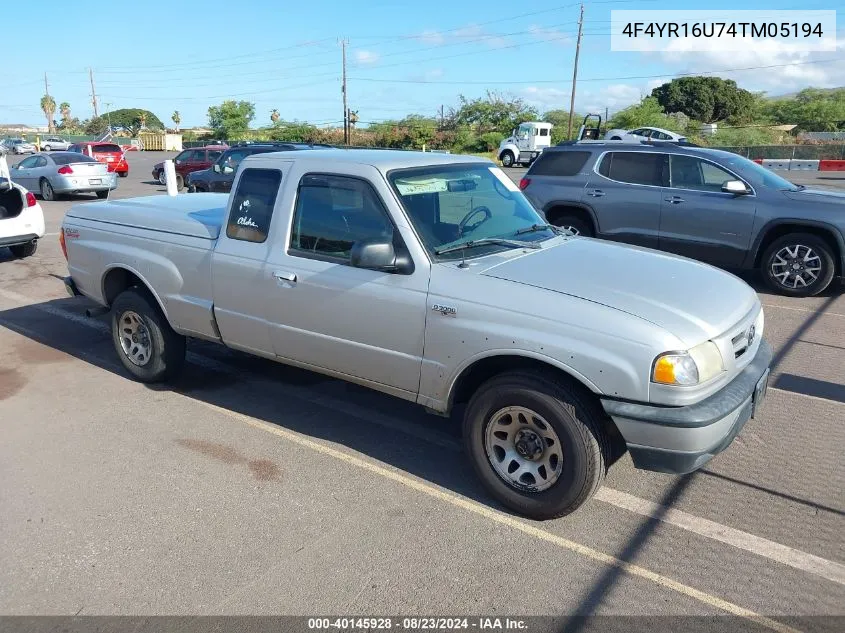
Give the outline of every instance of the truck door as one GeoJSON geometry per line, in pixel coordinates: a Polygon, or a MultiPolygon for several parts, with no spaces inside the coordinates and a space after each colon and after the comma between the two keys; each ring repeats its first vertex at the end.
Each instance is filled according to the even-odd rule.
{"type": "Polygon", "coordinates": [[[246,167],[239,176],[235,192],[231,197],[229,211],[213,254],[212,275],[215,318],[223,340],[230,346],[266,356],[273,356],[273,348],[267,323],[264,317],[266,309],[264,301],[268,294],[276,292],[274,279],[265,277],[265,263],[272,247],[269,231],[278,224],[285,224],[286,214],[278,212],[280,187],[290,167],[290,161],[274,161],[272,167],[246,167]]]}
{"type": "Polygon", "coordinates": [[[378,172],[373,167],[349,165],[349,171],[357,174],[305,173],[299,180],[290,232],[278,232],[279,242],[269,256],[265,276],[273,281],[273,291],[268,303],[268,316],[274,348],[278,356],[311,366],[339,373],[401,396],[414,395],[418,392],[423,350],[429,268],[427,261],[416,261],[412,271],[387,272],[356,267],[349,261],[354,242],[369,239],[391,240],[396,252],[411,257],[400,229],[389,213],[385,200],[396,204],[378,172]]]}

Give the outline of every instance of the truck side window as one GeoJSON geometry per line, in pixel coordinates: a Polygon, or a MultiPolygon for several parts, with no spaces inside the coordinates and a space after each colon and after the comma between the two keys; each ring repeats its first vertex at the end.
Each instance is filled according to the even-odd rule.
{"type": "Polygon", "coordinates": [[[348,262],[353,244],[359,240],[380,237],[393,238],[393,226],[380,199],[368,182],[356,178],[330,175],[305,175],[300,182],[293,221],[290,249],[348,262]]]}
{"type": "Polygon", "coordinates": [[[263,243],[268,235],[274,207],[282,176],[280,170],[270,169],[248,168],[242,174],[233,198],[226,231],[227,238],[258,243],[263,243]]]}

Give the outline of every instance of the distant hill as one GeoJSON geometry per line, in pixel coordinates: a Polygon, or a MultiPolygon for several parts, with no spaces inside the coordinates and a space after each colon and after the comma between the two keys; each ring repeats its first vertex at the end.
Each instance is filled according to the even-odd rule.
{"type": "MultiPolygon", "coordinates": [[[[778,95],[766,95],[764,99],[771,100],[779,100],[795,98],[800,91],[796,91],[792,92],[778,95]]],[[[841,87],[827,88],[816,88],[808,87],[818,91],[824,93],[832,92],[845,89],[845,86],[841,87]]]]}

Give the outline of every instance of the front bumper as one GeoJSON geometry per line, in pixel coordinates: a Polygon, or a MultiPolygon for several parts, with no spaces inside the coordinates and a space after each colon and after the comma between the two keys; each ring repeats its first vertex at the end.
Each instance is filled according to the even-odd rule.
{"type": "Polygon", "coordinates": [[[730,445],[750,418],[755,417],[766,395],[772,352],[770,345],[764,340],[760,343],[756,356],[735,379],[713,395],[696,404],[678,407],[658,406],[612,400],[602,400],[603,407],[614,421],[625,440],[635,466],[641,469],[667,473],[684,474],[697,470],[730,445]]]}

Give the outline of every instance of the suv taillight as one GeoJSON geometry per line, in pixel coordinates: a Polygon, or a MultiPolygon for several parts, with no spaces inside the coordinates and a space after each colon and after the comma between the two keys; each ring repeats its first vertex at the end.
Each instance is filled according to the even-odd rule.
{"type": "Polygon", "coordinates": [[[519,181],[519,185],[520,191],[526,189],[528,185],[529,186],[531,182],[531,178],[523,178],[519,181]]]}
{"type": "Polygon", "coordinates": [[[33,193],[29,192],[27,192],[25,196],[27,207],[32,207],[36,205],[37,201],[33,193]]]}
{"type": "Polygon", "coordinates": [[[57,173],[63,175],[72,174],[73,172],[72,168],[68,165],[64,165],[57,170],[57,173]]]}

